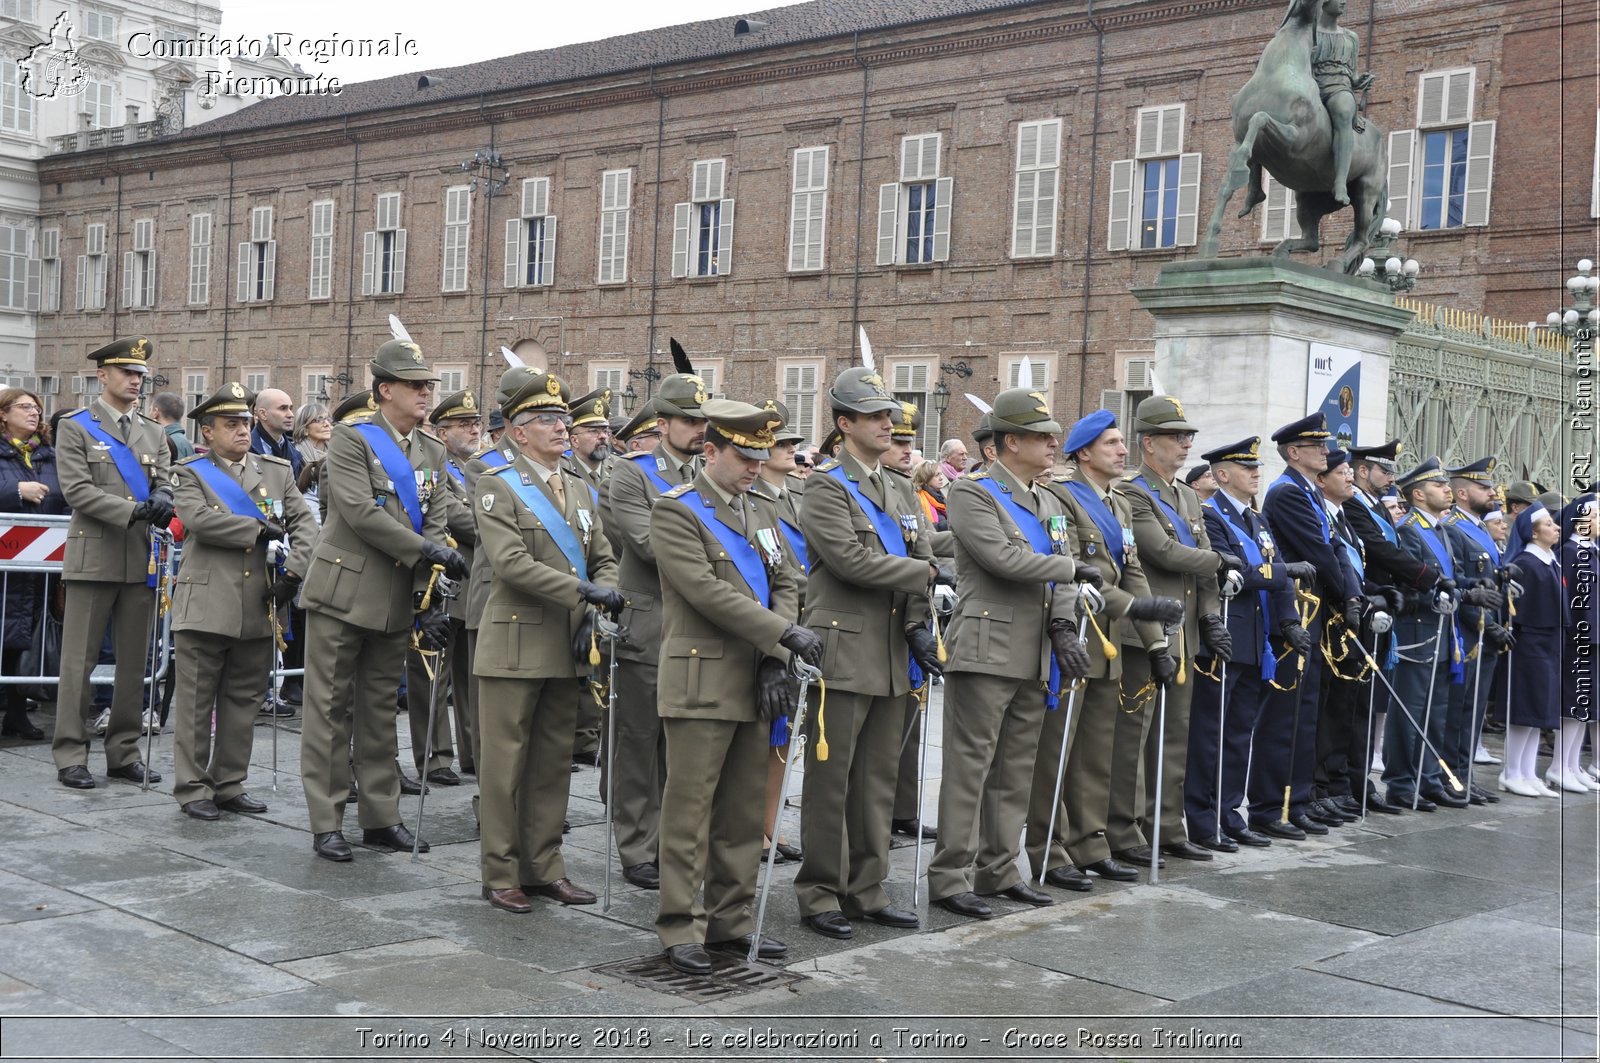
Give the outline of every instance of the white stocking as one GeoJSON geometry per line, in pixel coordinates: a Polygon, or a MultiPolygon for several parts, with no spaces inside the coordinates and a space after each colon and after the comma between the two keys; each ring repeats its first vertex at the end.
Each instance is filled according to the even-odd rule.
{"type": "Polygon", "coordinates": [[[1512,724],[1508,724],[1505,737],[1504,758],[1504,774],[1507,780],[1518,780],[1532,778],[1531,773],[1524,768],[1523,758],[1526,747],[1530,744],[1537,750],[1537,733],[1535,729],[1512,724]]]}
{"type": "Polygon", "coordinates": [[[1579,771],[1579,762],[1585,725],[1583,721],[1564,718],[1561,722],[1561,727],[1558,746],[1559,754],[1559,771],[1564,775],[1573,775],[1579,771]]]}

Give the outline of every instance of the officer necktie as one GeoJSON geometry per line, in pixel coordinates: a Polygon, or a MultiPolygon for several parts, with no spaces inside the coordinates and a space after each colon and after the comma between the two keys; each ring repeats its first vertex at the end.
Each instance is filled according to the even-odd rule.
{"type": "Polygon", "coordinates": [[[873,489],[874,499],[881,507],[886,503],[879,471],[874,471],[869,474],[868,479],[873,489]]]}
{"type": "Polygon", "coordinates": [[[129,442],[131,435],[131,417],[127,414],[123,414],[118,419],[119,428],[124,442],[129,442]]]}
{"type": "Polygon", "coordinates": [[[547,482],[561,512],[565,515],[566,511],[566,499],[564,487],[560,472],[552,473],[547,482]]]}

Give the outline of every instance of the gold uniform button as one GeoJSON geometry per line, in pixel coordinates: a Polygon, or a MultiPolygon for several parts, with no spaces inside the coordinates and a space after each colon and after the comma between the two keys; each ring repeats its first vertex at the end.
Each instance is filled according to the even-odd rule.
{"type": "Polygon", "coordinates": [[[834,620],[830,622],[832,626],[837,627],[838,625],[838,621],[834,620]]]}
{"type": "Polygon", "coordinates": [[[244,577],[249,577],[251,573],[249,572],[251,571],[246,570],[243,574],[244,577]]]}
{"type": "Polygon", "coordinates": [[[697,656],[698,652],[697,648],[691,648],[690,652],[691,656],[697,656]]]}
{"type": "Polygon", "coordinates": [[[510,619],[514,621],[518,619],[518,614],[512,614],[510,619]]]}
{"type": "Polygon", "coordinates": [[[342,564],[342,557],[336,557],[334,561],[335,564],[342,564]]]}

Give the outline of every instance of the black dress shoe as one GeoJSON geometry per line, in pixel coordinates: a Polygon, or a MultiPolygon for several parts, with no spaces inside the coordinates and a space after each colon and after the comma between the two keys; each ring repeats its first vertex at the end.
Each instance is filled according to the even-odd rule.
{"type": "MultiPolygon", "coordinates": [[[[748,955],[754,935],[750,933],[737,938],[707,944],[706,948],[736,954],[743,957],[748,955]]],[[[788,951],[788,946],[779,940],[762,935],[756,954],[759,959],[774,959],[784,957],[788,951]]]]}
{"type": "Polygon", "coordinates": [[[866,913],[865,918],[878,924],[895,928],[908,929],[916,929],[920,924],[918,916],[913,912],[897,908],[891,904],[875,912],[866,913]]]}
{"type": "Polygon", "coordinates": [[[1324,798],[1313,802],[1311,811],[1321,813],[1323,817],[1318,820],[1330,826],[1340,826],[1348,822],[1355,822],[1359,817],[1359,813],[1348,813],[1330,798],[1324,798]]]}
{"type": "Polygon", "coordinates": [[[1254,828],[1247,827],[1234,831],[1228,831],[1227,836],[1242,846],[1255,847],[1269,847],[1272,843],[1269,837],[1254,828]]]}
{"type": "Polygon", "coordinates": [[[148,768],[144,763],[136,761],[118,768],[108,769],[107,776],[137,783],[143,783],[148,779],[151,784],[158,783],[161,779],[160,773],[148,768]]]}
{"type": "Polygon", "coordinates": [[[1156,856],[1148,845],[1138,846],[1113,852],[1112,857],[1123,864],[1140,867],[1152,867],[1152,861],[1156,861],[1155,866],[1165,868],[1165,861],[1156,856]]]}
{"type": "Polygon", "coordinates": [[[319,857],[338,862],[346,862],[353,859],[353,850],[340,831],[335,831],[314,835],[314,851],[319,857]]]}
{"type": "Polygon", "coordinates": [[[915,838],[932,839],[937,839],[937,829],[923,825],[916,819],[894,819],[891,823],[892,833],[899,834],[915,838]]]}
{"type": "Polygon", "coordinates": [[[1499,803],[1500,799],[1496,794],[1482,787],[1475,783],[1470,783],[1470,789],[1473,795],[1482,798],[1484,802],[1491,804],[1495,803],[1499,803]]]}
{"type": "Polygon", "coordinates": [[[441,767],[428,772],[426,778],[428,782],[446,786],[457,786],[461,784],[461,780],[455,771],[448,767],[441,767]]]}
{"type": "Polygon", "coordinates": [[[1330,809],[1317,799],[1309,802],[1299,811],[1291,815],[1291,823],[1296,815],[1303,816],[1315,823],[1330,827],[1341,827],[1346,822],[1344,816],[1335,809],[1330,809]]]}
{"type": "Polygon", "coordinates": [[[1211,852],[1187,840],[1176,842],[1161,845],[1161,852],[1174,857],[1194,861],[1210,861],[1214,859],[1211,852]]]}
{"type": "Polygon", "coordinates": [[[841,911],[831,910],[807,916],[803,920],[810,929],[824,936],[837,939],[848,939],[853,937],[853,927],[841,911]]]}
{"type": "Polygon", "coordinates": [[[1368,795],[1367,806],[1369,813],[1377,813],[1387,815],[1398,815],[1403,814],[1404,810],[1401,806],[1386,799],[1374,790],[1368,795]]]}
{"type": "Polygon", "coordinates": [[[1425,797],[1417,796],[1417,797],[1397,795],[1391,791],[1387,798],[1390,803],[1399,805],[1403,808],[1421,812],[1433,812],[1437,810],[1437,805],[1425,797]]]}
{"type": "Polygon", "coordinates": [[[400,767],[397,760],[395,767],[396,772],[399,779],[400,791],[402,795],[420,795],[423,791],[423,785],[419,781],[408,776],[400,767]]]}
{"type": "Polygon", "coordinates": [[[96,787],[96,781],[85,765],[72,765],[58,771],[58,782],[67,787],[77,789],[91,789],[96,787]]]}
{"type": "Polygon", "coordinates": [[[1460,795],[1438,788],[1423,791],[1422,795],[1425,799],[1446,807],[1457,808],[1467,808],[1470,802],[1466,795],[1460,795]]]}
{"type": "Polygon", "coordinates": [[[570,821],[564,820],[562,827],[562,832],[564,835],[571,832],[571,826],[570,821]]]}
{"type": "Polygon", "coordinates": [[[1086,872],[1093,872],[1109,880],[1127,882],[1138,881],[1138,874],[1134,868],[1121,863],[1117,859],[1109,857],[1086,865],[1081,865],[1079,869],[1086,872]]]}
{"type": "Polygon", "coordinates": [[[1194,844],[1215,852],[1233,853],[1238,851],[1239,843],[1225,834],[1219,838],[1214,836],[1207,836],[1197,839],[1194,844]]]}
{"type": "Polygon", "coordinates": [[[182,813],[192,818],[208,821],[214,821],[220,819],[220,813],[216,804],[211,799],[197,799],[180,805],[182,813]]]}
{"type": "MultiPolygon", "coordinates": [[[[389,849],[395,851],[411,851],[416,840],[413,834],[402,823],[383,828],[363,830],[362,844],[371,847],[389,849]]],[[[419,852],[428,852],[431,846],[423,840],[417,847],[419,852]]]]}
{"type": "Polygon", "coordinates": [[[594,767],[598,767],[600,763],[600,754],[598,750],[592,750],[584,752],[578,752],[574,754],[572,760],[573,764],[578,765],[594,767]]]}
{"type": "Polygon", "coordinates": [[[666,947],[665,952],[669,965],[680,972],[693,975],[706,975],[711,973],[712,965],[710,958],[704,946],[696,943],[690,943],[666,947]]]}
{"type": "Polygon", "coordinates": [[[1093,881],[1083,872],[1070,864],[1046,870],[1043,880],[1046,884],[1057,888],[1080,892],[1087,892],[1093,889],[1093,881]]]}
{"type": "Polygon", "coordinates": [[[279,701],[287,705],[299,707],[303,705],[303,682],[298,679],[288,679],[281,685],[279,692],[279,701]]]}
{"type": "Polygon", "coordinates": [[[45,737],[45,732],[33,724],[24,712],[16,715],[8,714],[0,725],[0,736],[19,737],[27,740],[38,741],[45,737]]]}
{"type": "Polygon", "coordinates": [[[651,861],[624,867],[622,873],[625,880],[634,885],[647,890],[658,890],[660,886],[659,866],[651,861]]]}
{"type": "Polygon", "coordinates": [[[1328,827],[1312,818],[1304,812],[1291,813],[1289,823],[1308,835],[1324,836],[1329,833],[1328,827]]]}
{"type": "Polygon", "coordinates": [[[1469,789],[1468,798],[1469,803],[1473,806],[1485,806],[1488,802],[1485,795],[1479,792],[1475,786],[1469,789]]]}
{"type": "Polygon", "coordinates": [[[1346,794],[1327,799],[1341,812],[1354,819],[1359,819],[1361,814],[1360,802],[1351,795],[1346,794]]]}
{"type": "Polygon", "coordinates": [[[785,843],[781,842],[775,844],[780,857],[789,861],[798,862],[802,860],[803,852],[799,847],[785,843]]]}
{"type": "Polygon", "coordinates": [[[223,802],[217,802],[217,808],[237,813],[256,814],[267,812],[268,807],[265,803],[252,797],[247,793],[241,793],[223,802]]]}
{"type": "Polygon", "coordinates": [[[1306,839],[1306,832],[1292,823],[1279,820],[1273,820],[1257,824],[1251,829],[1262,834],[1277,838],[1289,840],[1302,841],[1306,839]]]}
{"type": "Polygon", "coordinates": [[[993,919],[994,911],[971,890],[946,897],[932,900],[932,903],[946,910],[962,916],[984,920],[993,919]]]}
{"type": "Polygon", "coordinates": [[[1054,901],[1049,895],[1024,883],[1020,882],[1011,887],[985,895],[1001,897],[1027,904],[1036,907],[1043,907],[1053,905],[1054,901]]]}

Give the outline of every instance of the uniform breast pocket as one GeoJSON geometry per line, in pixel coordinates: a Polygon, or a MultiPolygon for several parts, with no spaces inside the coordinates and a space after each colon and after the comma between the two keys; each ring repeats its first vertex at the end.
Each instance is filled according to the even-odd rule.
{"type": "Polygon", "coordinates": [[[710,678],[702,675],[705,660],[721,660],[725,651],[722,639],[679,636],[667,639],[660,682],[666,690],[683,690],[685,707],[712,707],[719,703],[718,693],[710,678]]]}
{"type": "Polygon", "coordinates": [[[1012,652],[1012,632],[1013,608],[1009,605],[974,600],[965,615],[965,622],[974,626],[976,638],[971,642],[973,658],[977,663],[1000,665],[1008,663],[1012,652]]]}
{"type": "Polygon", "coordinates": [[[316,556],[313,567],[321,569],[310,582],[315,586],[326,581],[327,591],[325,601],[334,611],[347,612],[353,609],[357,600],[361,575],[367,559],[361,555],[331,551],[316,556]]]}
{"type": "Polygon", "coordinates": [[[127,497],[129,493],[119,470],[108,451],[91,450],[89,454],[89,465],[92,481],[96,486],[120,497],[127,497]]]}
{"type": "Polygon", "coordinates": [[[620,618],[622,626],[636,630],[639,624],[648,623],[649,619],[638,614],[653,614],[656,606],[655,599],[650,596],[637,592],[630,592],[627,597],[625,607],[620,618]]]}
{"type": "Polygon", "coordinates": [[[196,571],[192,569],[181,569],[177,578],[177,586],[173,595],[174,601],[175,622],[182,624],[191,624],[203,619],[205,610],[206,594],[209,575],[208,571],[196,571]]]}
{"type": "Polygon", "coordinates": [[[538,663],[538,646],[544,611],[542,605],[502,604],[489,606],[482,623],[492,646],[499,648],[498,655],[500,666],[510,669],[531,668],[538,663]]]}

